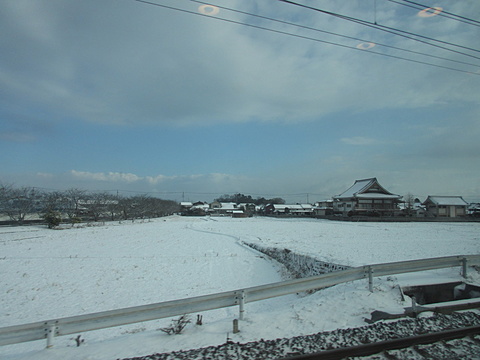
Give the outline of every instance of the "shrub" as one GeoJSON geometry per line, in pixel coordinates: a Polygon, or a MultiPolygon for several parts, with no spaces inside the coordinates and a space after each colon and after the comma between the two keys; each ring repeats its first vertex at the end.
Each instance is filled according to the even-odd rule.
{"type": "Polygon", "coordinates": [[[50,211],[43,215],[43,218],[47,223],[49,229],[52,229],[58,226],[61,222],[61,217],[59,213],[54,211],[50,211]]]}
{"type": "Polygon", "coordinates": [[[165,332],[170,335],[175,334],[180,334],[184,329],[191,321],[190,317],[187,315],[182,315],[180,318],[172,320],[172,324],[168,327],[159,329],[164,332],[165,332]]]}

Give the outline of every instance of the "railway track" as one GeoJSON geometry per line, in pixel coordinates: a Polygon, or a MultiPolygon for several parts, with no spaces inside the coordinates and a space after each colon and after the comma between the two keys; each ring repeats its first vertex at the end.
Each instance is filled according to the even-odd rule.
{"type": "Polygon", "coordinates": [[[284,358],[282,360],[318,360],[363,359],[374,359],[378,360],[385,359],[391,360],[414,359],[446,359],[450,360],[461,359],[480,359],[480,326],[470,326],[461,328],[419,335],[403,338],[389,340],[330,350],[323,351],[316,353],[284,358]]]}
{"type": "Polygon", "coordinates": [[[424,315],[413,318],[406,318],[393,321],[381,321],[361,327],[340,329],[308,335],[303,335],[290,338],[282,338],[267,340],[261,340],[245,343],[237,343],[230,341],[218,346],[208,346],[203,348],[153,354],[139,357],[127,358],[122,360],[184,360],[199,359],[222,360],[291,360],[314,359],[382,360],[474,360],[480,360],[480,313],[476,311],[464,311],[447,314],[440,313],[429,316],[424,315]]]}

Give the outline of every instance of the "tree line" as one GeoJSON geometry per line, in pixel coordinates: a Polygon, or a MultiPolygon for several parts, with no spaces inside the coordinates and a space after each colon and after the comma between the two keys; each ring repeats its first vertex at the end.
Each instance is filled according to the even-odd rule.
{"type": "Polygon", "coordinates": [[[179,211],[179,206],[177,202],[144,195],[138,195],[127,197],[106,192],[89,192],[85,190],[74,188],[63,191],[43,191],[34,187],[18,187],[8,184],[0,184],[0,215],[7,218],[12,222],[20,225],[33,218],[42,219],[51,227],[58,226],[62,222],[73,223],[88,221],[121,220],[131,220],[160,217],[172,214],[179,211]]]}
{"type": "Polygon", "coordinates": [[[285,200],[281,198],[277,197],[278,198],[267,199],[263,197],[258,197],[254,200],[251,195],[246,195],[239,193],[231,195],[226,194],[214,200],[220,202],[233,202],[238,204],[243,203],[259,205],[276,204],[285,204],[285,200]]]}

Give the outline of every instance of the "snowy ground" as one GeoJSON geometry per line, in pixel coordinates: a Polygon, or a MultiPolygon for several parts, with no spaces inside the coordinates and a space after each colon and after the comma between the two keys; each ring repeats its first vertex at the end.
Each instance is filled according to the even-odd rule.
{"type": "MultiPolygon", "coordinates": [[[[285,278],[282,267],[244,246],[241,242],[256,243],[262,246],[284,248],[328,262],[350,266],[442,256],[480,253],[480,223],[351,223],[304,219],[249,218],[245,219],[217,218],[190,218],[173,216],[142,223],[138,222],[113,223],[54,231],[38,226],[0,228],[0,327],[207,294],[280,281],[285,278]]],[[[223,344],[228,338],[236,342],[304,335],[340,328],[363,326],[373,310],[400,312],[411,303],[400,300],[398,285],[460,280],[459,268],[375,279],[375,292],[370,294],[366,281],[358,281],[340,285],[306,296],[292,295],[246,305],[246,319],[240,322],[240,332],[232,335],[232,320],[238,317],[238,308],[221,309],[203,313],[203,326],[192,324],[180,335],[168,335],[158,329],[170,325],[171,318],[81,334],[86,343],[77,348],[71,336],[56,337],[54,348],[46,350],[44,341],[0,347],[0,358],[9,360],[28,359],[114,359],[223,344]]],[[[480,284],[480,276],[471,270],[470,282],[480,284]]]]}

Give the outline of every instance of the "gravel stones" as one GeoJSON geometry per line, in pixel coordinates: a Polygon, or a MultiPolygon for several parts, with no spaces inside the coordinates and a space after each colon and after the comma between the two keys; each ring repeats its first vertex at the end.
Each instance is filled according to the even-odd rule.
{"type": "MultiPolygon", "coordinates": [[[[145,360],[222,359],[238,360],[255,359],[277,359],[297,355],[313,353],[332,349],[388,340],[476,325],[480,325],[480,315],[475,312],[464,312],[447,315],[435,314],[429,317],[410,318],[394,321],[380,322],[357,328],[341,329],[309,335],[269,340],[261,340],[242,344],[229,342],[219,346],[210,346],[205,348],[171,352],[124,359],[122,360],[145,360]]],[[[408,359],[425,358],[422,352],[437,359],[457,359],[464,358],[465,354],[478,354],[480,336],[476,339],[453,340],[440,344],[422,345],[413,349],[390,351],[386,358],[378,354],[367,359],[405,358],[404,352],[415,352],[408,359]]]]}

